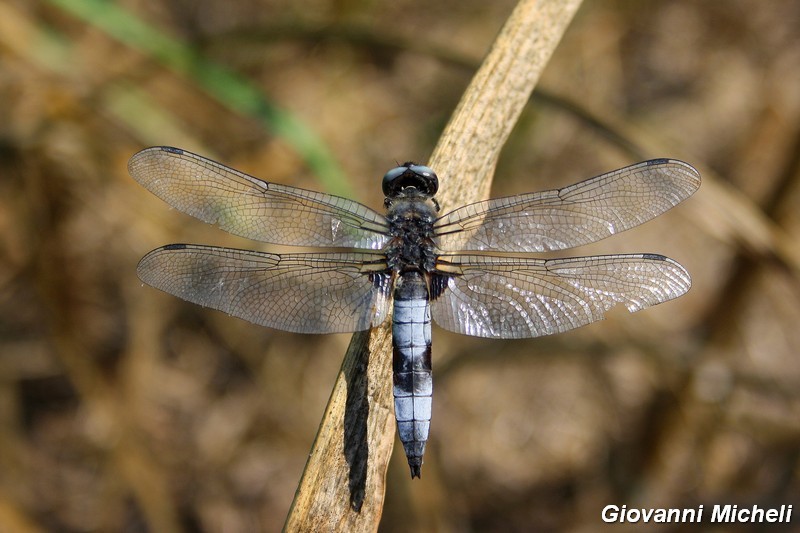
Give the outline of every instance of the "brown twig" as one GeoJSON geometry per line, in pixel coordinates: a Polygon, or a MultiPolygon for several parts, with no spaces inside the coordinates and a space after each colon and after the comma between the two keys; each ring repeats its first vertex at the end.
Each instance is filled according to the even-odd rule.
{"type": "MultiPolygon", "coordinates": [[[[391,395],[391,337],[388,323],[380,327],[353,337],[327,407],[285,526],[285,531],[376,531],[380,520],[385,492],[385,475],[394,440],[394,425],[391,395]]],[[[443,192],[438,198],[443,207],[476,201],[488,196],[491,180],[500,151],[549,59],[581,2],[577,0],[522,0],[510,16],[481,67],[468,87],[437,145],[429,163],[440,177],[443,192]]]]}

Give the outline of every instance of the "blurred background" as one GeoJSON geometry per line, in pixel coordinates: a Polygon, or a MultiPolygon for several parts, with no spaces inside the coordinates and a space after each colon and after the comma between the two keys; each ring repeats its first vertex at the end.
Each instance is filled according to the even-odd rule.
{"type": "MultiPolygon", "coordinates": [[[[171,241],[260,248],[177,212],[136,184],[126,173],[127,159],[140,148],[161,143],[186,148],[268,180],[345,195],[381,209],[380,177],[399,160],[425,161],[472,74],[516,2],[512,1],[194,1],[4,0],[0,5],[0,531],[276,531],[284,521],[350,336],[306,336],[273,331],[186,303],[141,284],[134,271],[140,256],[171,241]]],[[[585,2],[564,37],[503,153],[492,191],[497,196],[558,187],[650,157],[680,157],[702,170],[704,185],[690,201],[642,227],[574,253],[657,252],[678,260],[693,274],[693,290],[678,300],[632,315],[617,309],[604,321],[563,335],[523,341],[488,341],[434,331],[435,414],[422,479],[411,482],[399,443],[390,468],[381,531],[594,531],[604,506],[673,507],[724,504],[800,507],[800,86],[800,1],[630,1],[585,2]]],[[[671,525],[659,531],[707,531],[708,525],[671,525]]],[[[799,518],[769,531],[799,531],[799,518]]],[[[458,186],[458,176],[448,176],[441,187],[458,186]]],[[[737,531],[761,531],[756,524],[739,526],[737,531]]]]}

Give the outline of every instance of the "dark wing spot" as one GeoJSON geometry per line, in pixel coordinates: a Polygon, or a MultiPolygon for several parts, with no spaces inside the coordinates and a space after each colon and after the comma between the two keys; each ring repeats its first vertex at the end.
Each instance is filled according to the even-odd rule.
{"type": "Polygon", "coordinates": [[[430,287],[430,300],[433,301],[437,299],[444,291],[447,287],[448,281],[450,277],[446,275],[438,273],[434,273],[431,278],[430,287]]]}

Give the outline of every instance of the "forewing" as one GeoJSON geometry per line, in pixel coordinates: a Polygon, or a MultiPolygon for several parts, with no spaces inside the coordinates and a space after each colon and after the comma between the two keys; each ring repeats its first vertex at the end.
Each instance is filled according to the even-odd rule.
{"type": "Polygon", "coordinates": [[[257,324],[286,331],[304,333],[331,333],[360,331],[383,322],[386,318],[391,286],[390,276],[385,271],[385,256],[380,254],[359,253],[293,254],[279,255],[252,251],[194,245],[175,244],[152,250],[140,262],[136,270],[141,280],[154,287],[194,303],[213,308],[257,324]]]}
{"type": "Polygon", "coordinates": [[[439,218],[434,225],[438,247],[444,251],[462,251],[544,252],[564,249],[594,242],[646,222],[671,208],[690,196],[700,185],[700,174],[687,163],[670,159],[658,159],[640,163],[601,175],[562,189],[539,192],[489,200],[461,207],[439,218]]]}
{"type": "Polygon", "coordinates": [[[184,150],[168,147],[152,147],[139,152],[132,157],[128,164],[129,174],[142,185],[175,208],[206,222],[218,225],[222,229],[240,236],[270,243],[296,246],[339,247],[381,250],[389,238],[384,234],[388,227],[384,216],[363,205],[347,199],[308,190],[266,182],[184,150]]]}
{"type": "Polygon", "coordinates": [[[439,257],[437,268],[446,282],[444,289],[432,302],[431,310],[434,321],[445,329],[462,334],[494,338],[527,338],[563,332],[602,319],[606,311],[620,303],[632,312],[681,296],[691,287],[690,276],[680,264],[663,256],[651,254],[595,256],[546,260],[469,255],[444,255],[439,257]]]}

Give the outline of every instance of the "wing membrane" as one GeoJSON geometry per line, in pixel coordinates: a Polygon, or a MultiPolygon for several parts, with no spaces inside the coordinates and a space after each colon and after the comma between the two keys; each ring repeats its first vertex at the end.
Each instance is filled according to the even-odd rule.
{"type": "Polygon", "coordinates": [[[279,255],[260,252],[205,246],[180,244],[166,246],[152,251],[141,260],[136,270],[141,280],[154,287],[194,303],[213,308],[257,324],[286,331],[305,333],[331,333],[360,331],[383,322],[386,317],[391,285],[389,274],[385,273],[385,255],[367,253],[293,254],[279,255]]]}
{"type": "Polygon", "coordinates": [[[167,147],[152,147],[139,152],[132,157],[128,166],[129,172],[139,183],[174,207],[203,221],[214,224],[227,231],[251,239],[282,245],[382,249],[388,238],[383,234],[387,229],[387,223],[382,215],[359,203],[343,198],[312,191],[266,182],[184,150],[167,147]]]}
{"type": "Polygon", "coordinates": [[[680,296],[690,288],[691,280],[685,269],[674,260],[654,254],[596,256],[546,260],[469,255],[444,255],[439,257],[438,271],[450,277],[443,293],[431,303],[432,318],[443,328],[458,333],[482,337],[503,338],[526,338],[562,332],[602,319],[605,312],[618,304],[623,304],[631,313],[680,296]]]}
{"type": "Polygon", "coordinates": [[[681,161],[669,159],[657,159],[630,166],[595,177],[565,188],[489,200],[461,207],[439,218],[434,225],[439,248],[444,251],[478,251],[541,252],[559,250],[594,242],[646,222],[671,208],[690,196],[700,186],[700,176],[693,167],[681,161]]]}

